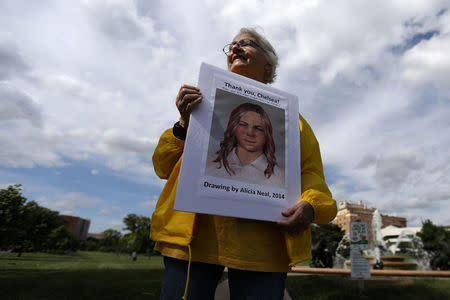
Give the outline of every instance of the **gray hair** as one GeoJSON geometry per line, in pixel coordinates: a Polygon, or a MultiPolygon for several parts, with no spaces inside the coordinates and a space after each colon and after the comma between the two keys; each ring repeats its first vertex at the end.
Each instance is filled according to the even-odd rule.
{"type": "Polygon", "coordinates": [[[278,65],[278,57],[273,47],[267,39],[256,30],[256,28],[246,27],[240,28],[239,34],[249,34],[253,36],[258,44],[262,49],[268,62],[272,67],[271,71],[267,79],[267,83],[273,83],[277,75],[276,73],[276,69],[278,65]]]}

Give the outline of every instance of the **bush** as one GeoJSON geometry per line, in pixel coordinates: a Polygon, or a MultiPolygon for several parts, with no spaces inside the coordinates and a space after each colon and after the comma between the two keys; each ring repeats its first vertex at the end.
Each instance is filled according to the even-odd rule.
{"type": "Polygon", "coordinates": [[[310,267],[321,268],[332,268],[336,250],[340,241],[343,237],[345,233],[340,227],[334,224],[330,223],[329,224],[319,225],[311,225],[312,239],[312,257],[310,263],[310,267]]]}
{"type": "Polygon", "coordinates": [[[434,270],[450,270],[450,232],[443,227],[434,225],[430,220],[426,220],[423,224],[421,231],[416,234],[421,238],[423,245],[423,249],[429,253],[431,257],[430,260],[430,267],[434,270]]]}

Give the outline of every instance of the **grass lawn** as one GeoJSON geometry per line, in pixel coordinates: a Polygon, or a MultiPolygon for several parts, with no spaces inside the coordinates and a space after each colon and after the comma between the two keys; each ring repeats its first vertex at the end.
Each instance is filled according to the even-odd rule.
{"type": "MultiPolygon", "coordinates": [[[[0,253],[0,299],[159,299],[161,281],[163,274],[163,266],[162,257],[156,256],[149,258],[141,255],[136,262],[132,261],[130,256],[96,252],[80,252],[70,255],[56,255],[40,253],[25,253],[19,258],[14,254],[0,253]]],[[[450,279],[374,278],[365,281],[364,296],[360,298],[357,282],[345,276],[328,276],[308,275],[306,276],[289,276],[287,282],[287,290],[293,299],[384,299],[450,299],[450,279]]]]}
{"type": "Polygon", "coordinates": [[[416,300],[435,300],[450,299],[450,279],[428,278],[373,277],[364,281],[364,288],[361,296],[357,281],[346,276],[332,275],[310,275],[306,276],[289,276],[286,287],[292,299],[309,299],[320,300],[331,299],[335,300],[342,299],[348,300],[353,299],[368,299],[397,300],[401,299],[416,300]]]}
{"type": "Polygon", "coordinates": [[[162,270],[164,267],[161,256],[153,256],[150,258],[147,256],[139,255],[137,261],[133,262],[130,254],[117,255],[113,253],[93,252],[79,251],[73,254],[67,254],[61,255],[42,253],[24,253],[20,258],[14,253],[0,253],[0,270],[63,270],[67,271],[74,270],[103,270],[107,269],[124,270],[146,270],[153,269],[162,270]]]}
{"type": "Polygon", "coordinates": [[[0,254],[0,299],[159,299],[160,287],[163,274],[163,266],[162,257],[158,256],[151,257],[139,256],[136,262],[132,261],[131,256],[97,252],[80,252],[70,255],[56,255],[41,253],[25,253],[20,258],[13,254],[0,254]]]}

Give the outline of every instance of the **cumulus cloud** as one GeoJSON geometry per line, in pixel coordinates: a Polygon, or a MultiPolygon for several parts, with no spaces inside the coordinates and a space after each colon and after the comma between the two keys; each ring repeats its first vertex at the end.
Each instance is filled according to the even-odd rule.
{"type": "Polygon", "coordinates": [[[382,188],[398,189],[408,178],[411,173],[415,171],[422,170],[424,166],[424,154],[420,152],[406,151],[408,152],[399,152],[388,155],[384,155],[377,160],[376,164],[375,179],[382,188]]]}
{"type": "Polygon", "coordinates": [[[105,207],[101,208],[98,212],[98,215],[103,216],[109,216],[114,214],[114,215],[118,213],[122,213],[123,211],[124,210],[120,207],[115,205],[107,207],[105,207]]]}
{"type": "Polygon", "coordinates": [[[105,231],[107,229],[113,229],[118,231],[122,231],[124,226],[124,225],[121,219],[113,218],[109,216],[102,216],[95,219],[95,222],[91,223],[91,225],[89,229],[89,232],[94,232],[96,233],[105,231]]]}
{"type": "Polygon", "coordinates": [[[14,86],[5,82],[0,82],[0,121],[19,119],[20,120],[26,120],[30,122],[33,126],[40,127],[42,124],[42,117],[41,110],[39,106],[30,96],[14,87],[14,86]]]}
{"type": "Polygon", "coordinates": [[[108,209],[104,208],[102,209],[98,212],[99,215],[104,216],[108,216],[110,213],[108,209]]]}
{"type": "Polygon", "coordinates": [[[0,80],[4,80],[8,79],[12,77],[19,76],[26,72],[29,68],[23,57],[19,51],[18,47],[14,43],[4,40],[0,37],[0,67],[1,65],[0,74],[0,80]]]}
{"type": "Polygon", "coordinates": [[[109,1],[96,1],[84,0],[82,3],[87,12],[88,17],[95,28],[114,41],[132,41],[142,39],[151,42],[169,44],[174,42],[173,37],[165,30],[158,32],[155,27],[153,20],[146,16],[139,15],[134,1],[119,1],[115,0],[109,1]]]}
{"type": "Polygon", "coordinates": [[[135,153],[140,155],[149,157],[153,152],[156,146],[157,141],[154,139],[145,138],[141,137],[136,137],[126,132],[117,130],[107,130],[104,134],[103,144],[101,146],[104,151],[114,151],[135,153]]]}
{"type": "Polygon", "coordinates": [[[154,210],[155,207],[157,203],[157,197],[153,197],[155,198],[150,200],[140,202],[139,205],[141,208],[145,209],[149,209],[154,210]]]}
{"type": "MultiPolygon", "coordinates": [[[[163,182],[154,175],[151,156],[162,132],[179,118],[174,100],[181,83],[196,84],[200,63],[204,61],[225,69],[225,57],[220,50],[242,26],[260,25],[263,33],[274,45],[280,57],[279,77],[273,86],[297,95],[300,101],[300,111],[312,126],[320,143],[324,162],[333,194],[337,200],[363,200],[383,209],[383,213],[401,213],[419,223],[418,215],[433,215],[438,223],[450,220],[436,208],[448,200],[450,161],[449,153],[450,143],[449,131],[450,25],[447,1],[365,1],[353,0],[345,3],[324,1],[301,1],[286,3],[263,1],[203,1],[192,3],[176,1],[84,0],[80,2],[23,3],[18,1],[0,3],[0,26],[8,29],[8,36],[0,34],[0,100],[9,99],[0,103],[0,166],[7,167],[61,166],[66,164],[95,163],[89,170],[101,169],[104,176],[109,172],[128,180],[160,188],[163,182]],[[24,18],[10,18],[20,13],[24,18]]],[[[154,201],[136,200],[136,206],[152,208],[154,201]]],[[[99,207],[95,211],[113,214],[110,207],[99,207]]]]}
{"type": "Polygon", "coordinates": [[[77,215],[81,208],[87,207],[92,208],[96,207],[97,204],[102,202],[102,200],[95,198],[87,196],[83,193],[72,192],[74,193],[70,193],[59,195],[50,199],[46,197],[38,197],[37,202],[43,206],[57,211],[61,214],[77,215]]]}
{"type": "Polygon", "coordinates": [[[402,64],[404,65],[403,76],[407,80],[420,83],[427,82],[432,82],[443,87],[450,87],[450,37],[450,31],[444,35],[446,36],[438,36],[427,41],[421,43],[406,53],[402,60],[402,64]]]}

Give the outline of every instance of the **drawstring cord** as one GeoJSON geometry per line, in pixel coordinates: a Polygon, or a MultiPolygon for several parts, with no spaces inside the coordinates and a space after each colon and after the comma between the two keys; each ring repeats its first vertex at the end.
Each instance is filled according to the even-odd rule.
{"type": "Polygon", "coordinates": [[[188,287],[189,281],[190,272],[191,260],[191,248],[189,244],[188,246],[189,254],[189,258],[187,272],[187,276],[185,290],[184,294],[182,298],[182,300],[186,300],[187,298],[188,287]]]}

